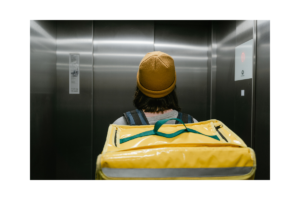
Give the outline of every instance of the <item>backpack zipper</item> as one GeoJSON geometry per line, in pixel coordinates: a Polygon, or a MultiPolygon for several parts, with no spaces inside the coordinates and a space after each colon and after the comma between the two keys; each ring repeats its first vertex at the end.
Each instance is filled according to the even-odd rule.
{"type": "Polygon", "coordinates": [[[115,136],[114,141],[116,148],[117,146],[117,128],[115,131],[115,136]]]}
{"type": "Polygon", "coordinates": [[[218,129],[223,127],[224,126],[220,125],[216,127],[215,128],[222,138],[228,143],[227,139],[224,137],[218,129]]]}

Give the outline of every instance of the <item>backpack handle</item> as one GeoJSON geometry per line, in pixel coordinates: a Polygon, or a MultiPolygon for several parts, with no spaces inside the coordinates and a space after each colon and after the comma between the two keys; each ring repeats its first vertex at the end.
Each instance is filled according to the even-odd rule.
{"type": "Polygon", "coordinates": [[[190,132],[202,135],[218,140],[220,140],[216,135],[210,136],[212,135],[207,135],[199,132],[193,129],[187,128],[185,124],[181,119],[175,118],[168,118],[170,119],[165,119],[157,121],[155,125],[153,130],[154,134],[155,135],[156,135],[168,138],[172,138],[177,136],[185,132],[190,132]],[[169,120],[176,120],[180,122],[184,125],[185,129],[182,129],[173,133],[169,134],[166,134],[158,131],[159,128],[169,120]]]}
{"type": "Polygon", "coordinates": [[[217,140],[220,141],[220,140],[217,135],[208,135],[204,134],[192,129],[186,127],[182,120],[181,120],[177,118],[168,118],[170,119],[166,119],[160,120],[156,122],[153,130],[143,132],[139,134],[135,135],[125,138],[120,139],[120,144],[121,144],[128,141],[141,137],[153,135],[161,136],[167,138],[172,138],[177,136],[185,132],[190,132],[195,133],[209,137],[217,140]],[[182,129],[170,134],[163,133],[158,131],[159,128],[169,120],[176,120],[182,123],[185,127],[185,129],[182,129]]]}
{"type": "Polygon", "coordinates": [[[185,125],[185,124],[181,119],[175,118],[168,118],[170,119],[165,119],[157,121],[155,124],[154,129],[153,131],[157,134],[159,128],[168,121],[173,120],[179,121],[179,122],[183,124],[186,129],[184,130],[188,130],[188,129],[185,125]]]}

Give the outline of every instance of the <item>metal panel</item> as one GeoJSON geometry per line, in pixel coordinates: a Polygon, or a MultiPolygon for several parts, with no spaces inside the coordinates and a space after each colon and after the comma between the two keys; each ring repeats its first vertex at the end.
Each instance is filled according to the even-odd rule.
{"type": "Polygon", "coordinates": [[[179,104],[182,109],[182,112],[190,114],[199,121],[207,120],[209,117],[209,108],[207,84],[208,66],[208,51],[210,51],[208,44],[209,23],[202,21],[181,22],[177,21],[169,22],[160,21],[155,23],[155,50],[164,52],[170,55],[174,58],[177,76],[176,92],[178,96],[179,104]]]}
{"type": "Polygon", "coordinates": [[[133,99],[136,86],[136,77],[140,61],[141,61],[145,54],[154,50],[153,44],[154,40],[154,24],[150,21],[95,21],[94,24],[94,105],[93,146],[94,144],[93,153],[93,171],[95,171],[95,165],[97,156],[101,153],[105,142],[108,126],[118,118],[125,112],[134,109],[133,103],[133,99]]]}
{"type": "Polygon", "coordinates": [[[56,24],[52,21],[31,21],[30,24],[30,179],[55,179],[55,171],[54,126],[55,122],[54,118],[55,102],[56,70],[56,24]]]}
{"type": "Polygon", "coordinates": [[[253,37],[253,21],[251,20],[239,20],[241,21],[236,21],[236,46],[238,46],[247,41],[252,39],[253,37]]]}
{"type": "Polygon", "coordinates": [[[252,79],[234,81],[235,65],[235,47],[251,39],[253,34],[253,21],[218,21],[214,23],[217,45],[217,59],[216,63],[217,68],[216,79],[216,118],[222,121],[242,138],[247,145],[251,147],[251,120],[252,98],[252,79]],[[245,96],[241,96],[241,90],[245,90],[245,96]]]}
{"type": "Polygon", "coordinates": [[[237,22],[235,27],[232,21],[223,21],[214,23],[214,27],[216,27],[217,41],[217,83],[216,98],[217,118],[225,123],[245,141],[248,146],[252,146],[256,152],[258,168],[256,175],[256,179],[270,179],[270,21],[257,21],[257,30],[254,22],[237,22]],[[254,74],[253,79],[233,82],[234,44],[236,38],[235,46],[251,39],[251,33],[254,40],[254,53],[253,57],[254,63],[254,74]],[[245,96],[241,96],[241,89],[245,90],[245,96]],[[231,92],[234,92],[234,98],[231,92]],[[251,128],[253,132],[251,136],[251,128]],[[252,119],[253,124],[250,123],[252,119]],[[251,138],[253,141],[251,145],[251,138]]]}
{"type": "Polygon", "coordinates": [[[212,54],[212,44],[213,46],[212,37],[212,22],[209,22],[207,28],[207,48],[208,46],[207,54],[208,58],[207,59],[207,117],[211,119],[212,113],[212,61],[213,63],[212,54]]]}
{"type": "MultiPolygon", "coordinates": [[[[235,93],[234,120],[234,130],[244,141],[248,146],[252,147],[252,110],[253,106],[252,97],[253,93],[252,88],[252,79],[248,79],[244,80],[234,81],[235,87],[234,89],[235,93]],[[245,90],[245,95],[241,97],[241,90],[245,90]]],[[[248,21],[236,21],[236,43],[235,47],[236,47],[252,39],[253,37],[253,21],[246,20],[248,21]]]]}
{"type": "Polygon", "coordinates": [[[210,37],[211,43],[211,68],[210,81],[211,79],[210,86],[210,108],[210,119],[216,119],[216,76],[217,68],[216,64],[217,56],[217,49],[216,34],[214,22],[211,22],[211,39],[210,37]]]}
{"type": "Polygon", "coordinates": [[[235,132],[234,125],[234,106],[235,94],[234,89],[235,85],[234,78],[234,66],[236,38],[236,21],[215,21],[214,24],[214,29],[216,36],[217,49],[216,52],[216,64],[217,68],[216,75],[216,109],[216,118],[224,123],[231,129],[235,132]]]}
{"type": "Polygon", "coordinates": [[[256,174],[256,179],[261,179],[270,180],[270,21],[257,21],[257,56],[256,89],[256,94],[255,98],[256,102],[255,115],[255,125],[254,123],[255,137],[254,139],[255,143],[254,149],[256,152],[257,162],[258,166],[256,174]]]}
{"type": "Polygon", "coordinates": [[[57,21],[57,88],[56,111],[56,144],[56,179],[92,179],[94,173],[92,170],[92,65],[93,59],[92,54],[93,48],[92,37],[93,39],[92,21],[57,21]],[[76,53],[80,54],[80,94],[69,94],[69,53],[76,53]]]}
{"type": "Polygon", "coordinates": [[[243,140],[246,144],[247,146],[252,147],[252,143],[251,142],[252,138],[252,134],[251,132],[252,128],[251,123],[252,117],[251,119],[252,103],[252,79],[245,79],[247,80],[236,81],[235,84],[234,91],[235,95],[234,110],[234,126],[233,128],[235,133],[237,133],[243,140]],[[241,95],[241,90],[244,90],[244,96],[241,95]]]}
{"type": "Polygon", "coordinates": [[[256,105],[256,100],[255,102],[256,94],[256,90],[255,92],[256,86],[256,69],[257,61],[256,63],[257,55],[257,33],[256,35],[257,29],[257,20],[254,20],[253,23],[253,60],[252,81],[252,101],[251,118],[251,146],[253,149],[254,145],[254,137],[255,133],[254,131],[255,117],[256,111],[255,113],[256,105]]]}

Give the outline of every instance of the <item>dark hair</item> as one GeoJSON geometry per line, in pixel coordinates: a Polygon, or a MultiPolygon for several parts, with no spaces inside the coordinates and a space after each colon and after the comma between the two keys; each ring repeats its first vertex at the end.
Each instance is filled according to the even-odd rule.
{"type": "Polygon", "coordinates": [[[157,113],[162,112],[169,109],[173,109],[179,111],[181,111],[181,109],[178,104],[178,101],[177,96],[175,91],[176,87],[175,85],[175,89],[169,94],[168,95],[161,98],[152,98],[145,95],[140,91],[138,87],[136,87],[135,95],[134,98],[133,102],[134,106],[138,109],[143,110],[146,112],[155,112],[157,113]]]}

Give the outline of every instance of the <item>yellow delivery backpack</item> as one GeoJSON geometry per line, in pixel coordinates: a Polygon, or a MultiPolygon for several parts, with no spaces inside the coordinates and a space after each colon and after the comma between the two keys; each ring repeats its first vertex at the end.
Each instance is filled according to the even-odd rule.
{"type": "Polygon", "coordinates": [[[216,120],[209,120],[196,123],[184,124],[180,119],[174,118],[157,121],[155,125],[143,125],[139,126],[119,125],[111,124],[109,127],[106,142],[102,153],[98,156],[96,166],[96,179],[114,179],[119,180],[124,179],[149,179],[179,179],[183,180],[192,179],[204,179],[209,180],[218,179],[233,180],[254,179],[256,167],[256,160],[254,151],[250,148],[232,131],[224,124],[220,121],[216,120]],[[169,120],[177,120],[182,124],[164,124],[169,120]]]}

